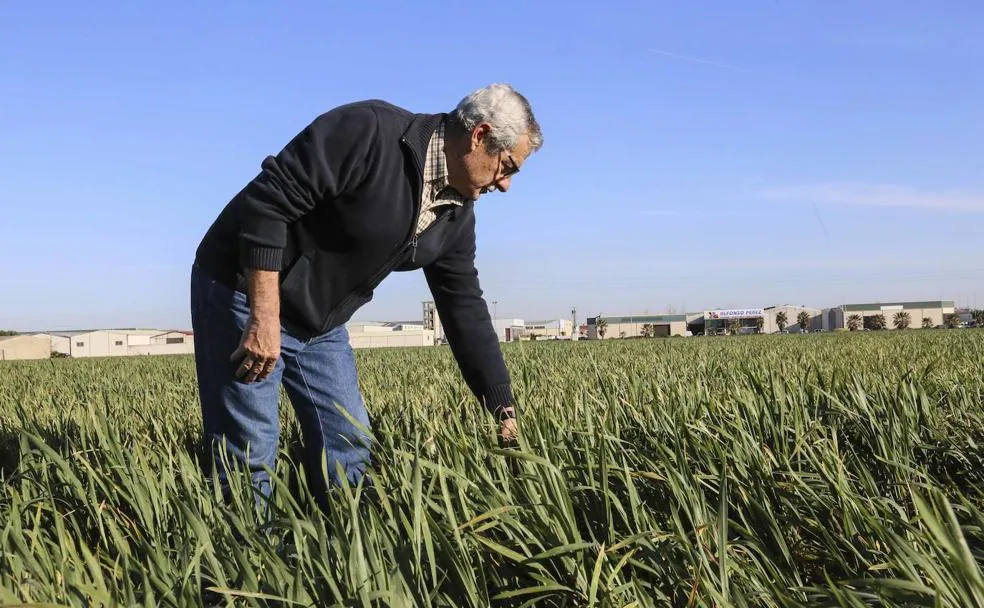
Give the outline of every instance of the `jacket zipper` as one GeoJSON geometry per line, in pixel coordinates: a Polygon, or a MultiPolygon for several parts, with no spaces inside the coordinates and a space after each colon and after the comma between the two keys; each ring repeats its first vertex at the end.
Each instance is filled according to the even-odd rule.
{"type": "Polygon", "coordinates": [[[437,216],[419,235],[415,233],[411,241],[411,262],[415,262],[415,257],[418,241],[418,237],[426,235],[429,231],[435,227],[447,217],[455,211],[452,209],[437,216]]]}
{"type": "MultiPolygon", "coordinates": [[[[406,249],[408,241],[404,240],[403,244],[398,248],[396,253],[380,268],[372,275],[368,282],[361,286],[367,288],[375,283],[377,279],[387,272],[394,266],[406,249]]],[[[411,256],[415,257],[417,239],[416,234],[416,225],[419,220],[420,208],[420,192],[418,192],[416,198],[413,217],[410,226],[410,242],[414,248],[411,256]]],[[[322,325],[322,330],[331,325],[337,312],[344,309],[355,296],[356,291],[352,291],[336,306],[328,313],[322,325]]],[[[414,150],[404,136],[400,140],[409,149],[422,183],[423,171],[420,160],[414,150]]],[[[423,190],[421,185],[417,190],[423,190]]]]}

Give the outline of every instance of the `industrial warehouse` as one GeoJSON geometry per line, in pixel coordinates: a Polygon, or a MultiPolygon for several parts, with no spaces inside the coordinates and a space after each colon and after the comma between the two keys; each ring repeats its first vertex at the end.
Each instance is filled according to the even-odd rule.
{"type": "Polygon", "coordinates": [[[714,309],[695,313],[629,316],[599,316],[587,318],[586,337],[590,339],[750,334],[755,333],[802,333],[853,330],[899,329],[912,327],[927,328],[958,327],[966,325],[964,318],[967,314],[956,309],[953,301],[918,301],[914,302],[898,302],[847,304],[825,309],[790,304],[755,308],[731,309],[714,309]]]}
{"type": "Polygon", "coordinates": [[[63,356],[75,358],[174,354],[189,354],[194,352],[192,332],[151,329],[133,329],[93,329],[85,330],[32,332],[11,336],[0,337],[0,360],[35,359],[63,356]]]}
{"type": "MultiPolygon", "coordinates": [[[[41,359],[55,357],[87,358],[144,355],[194,354],[194,339],[191,331],[131,329],[92,329],[86,330],[26,332],[21,334],[0,337],[0,360],[41,359]]],[[[421,320],[388,322],[382,321],[352,321],[346,324],[352,349],[434,346],[447,343],[434,301],[424,301],[421,320]]],[[[545,339],[571,339],[574,326],[572,319],[525,321],[521,319],[500,319],[492,321],[500,342],[545,339]]]]}
{"type": "MultiPolygon", "coordinates": [[[[589,317],[584,325],[577,326],[575,318],[527,321],[516,318],[493,319],[493,326],[500,342],[547,340],[610,339],[819,332],[859,330],[863,331],[914,328],[972,327],[976,325],[969,311],[956,308],[953,301],[925,301],[846,304],[824,309],[788,304],[755,308],[713,309],[694,313],[589,317]]],[[[148,329],[97,329],[93,330],[32,332],[0,337],[0,360],[38,359],[56,357],[75,358],[178,354],[194,354],[193,334],[188,331],[148,329]]],[[[353,321],[347,324],[351,346],[356,349],[371,348],[436,346],[447,343],[435,305],[431,300],[423,303],[422,320],[397,322],[353,321]]]]}

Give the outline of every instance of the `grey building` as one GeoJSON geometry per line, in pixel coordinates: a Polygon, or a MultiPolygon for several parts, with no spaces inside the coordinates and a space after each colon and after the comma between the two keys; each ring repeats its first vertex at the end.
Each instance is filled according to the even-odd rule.
{"type": "Polygon", "coordinates": [[[947,318],[955,312],[954,301],[936,301],[885,302],[846,304],[826,310],[823,319],[825,329],[834,330],[849,328],[853,320],[860,325],[857,329],[871,329],[873,325],[873,318],[879,315],[883,315],[886,329],[895,329],[896,316],[908,318],[910,328],[937,327],[943,326],[947,318]]]}

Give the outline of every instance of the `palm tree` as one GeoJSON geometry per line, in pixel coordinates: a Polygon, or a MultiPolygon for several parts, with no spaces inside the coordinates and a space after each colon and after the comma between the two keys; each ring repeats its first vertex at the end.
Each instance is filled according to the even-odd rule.
{"type": "Polygon", "coordinates": [[[958,328],[961,322],[961,318],[959,314],[954,313],[947,316],[945,323],[946,327],[950,329],[958,328]]]}
{"type": "Polygon", "coordinates": [[[740,321],[737,319],[730,319],[727,323],[728,334],[735,334],[739,333],[740,327],[740,321]]]}
{"type": "Polygon", "coordinates": [[[801,311],[797,316],[797,321],[801,331],[806,331],[807,327],[810,323],[810,314],[806,311],[801,311]]]}
{"type": "Polygon", "coordinates": [[[862,328],[863,324],[863,317],[859,314],[853,314],[848,317],[847,326],[850,331],[856,331],[862,328]]]}
{"type": "Polygon", "coordinates": [[[980,328],[984,328],[984,309],[977,309],[972,311],[971,315],[974,320],[977,327],[980,328]]]}
{"type": "Polygon", "coordinates": [[[755,327],[757,332],[760,333],[763,331],[764,325],[764,318],[762,317],[757,317],[755,320],[755,327]]]}
{"type": "Polygon", "coordinates": [[[933,327],[933,322],[931,318],[929,317],[923,317],[922,322],[922,328],[925,329],[932,329],[933,327]]]}
{"type": "Polygon", "coordinates": [[[780,332],[784,330],[788,322],[787,315],[785,311],[779,311],[776,316],[776,324],[780,332]]]}
{"type": "Polygon", "coordinates": [[[608,322],[599,315],[596,318],[596,329],[599,337],[603,339],[607,330],[608,322]]]}
{"type": "Polygon", "coordinates": [[[903,330],[908,328],[911,322],[911,316],[909,312],[905,311],[899,311],[894,315],[893,319],[893,323],[896,329],[903,330]]]}
{"type": "Polygon", "coordinates": [[[880,314],[874,315],[870,317],[870,323],[871,329],[876,330],[883,330],[886,325],[886,320],[884,314],[880,314]]]}

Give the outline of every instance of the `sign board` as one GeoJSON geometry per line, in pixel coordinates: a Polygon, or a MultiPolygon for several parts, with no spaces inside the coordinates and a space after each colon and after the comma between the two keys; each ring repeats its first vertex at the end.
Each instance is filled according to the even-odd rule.
{"type": "Polygon", "coordinates": [[[750,308],[746,309],[730,309],[707,311],[704,312],[705,319],[732,319],[757,318],[763,316],[763,310],[760,308],[750,308]]]}

